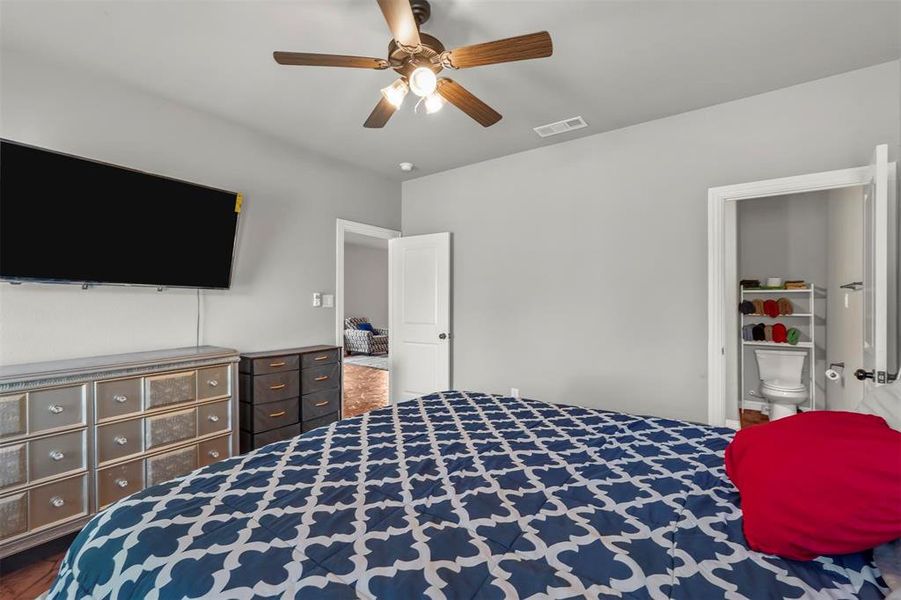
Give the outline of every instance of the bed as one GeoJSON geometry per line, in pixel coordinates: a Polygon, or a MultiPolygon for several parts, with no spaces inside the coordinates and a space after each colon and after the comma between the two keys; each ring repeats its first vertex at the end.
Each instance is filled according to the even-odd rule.
{"type": "Polygon", "coordinates": [[[882,598],[887,591],[868,553],[819,558],[810,562],[795,562],[750,551],[743,541],[737,492],[726,477],[722,457],[732,431],[668,419],[644,417],[486,394],[451,391],[430,395],[340,422],[208,467],[128,497],[95,517],[71,544],[49,598],[419,598],[623,597],[628,598],[882,598]]]}

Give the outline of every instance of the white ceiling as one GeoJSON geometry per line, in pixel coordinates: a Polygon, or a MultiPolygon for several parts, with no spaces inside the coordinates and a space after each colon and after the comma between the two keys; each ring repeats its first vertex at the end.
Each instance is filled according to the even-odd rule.
{"type": "Polygon", "coordinates": [[[279,66],[270,58],[273,49],[385,56],[389,35],[375,0],[257,1],[144,0],[86,1],[3,0],[0,4],[0,45],[98,72],[312,150],[397,179],[405,179],[650,120],[899,58],[901,51],[901,2],[752,0],[665,1],[481,0],[432,0],[432,18],[423,28],[450,47],[543,30],[551,32],[556,50],[552,58],[463,70],[450,75],[505,115],[501,122],[486,130],[449,105],[437,115],[415,115],[409,100],[382,131],[361,127],[394,72],[279,66]],[[585,130],[541,140],[531,127],[581,114],[590,124],[585,130]],[[416,171],[403,174],[396,165],[404,160],[416,163],[416,171]]]}

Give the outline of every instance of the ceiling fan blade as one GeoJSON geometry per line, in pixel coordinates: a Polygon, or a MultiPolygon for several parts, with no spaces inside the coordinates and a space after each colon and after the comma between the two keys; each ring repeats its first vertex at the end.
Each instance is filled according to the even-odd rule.
{"type": "Polygon", "coordinates": [[[466,68],[508,62],[548,57],[553,54],[553,46],[551,38],[547,31],[530,34],[505,39],[457,48],[448,52],[446,56],[447,62],[454,68],[466,68]]]}
{"type": "Polygon", "coordinates": [[[454,81],[448,78],[443,78],[438,81],[437,92],[446,100],[457,107],[484,127],[488,127],[500,121],[502,117],[499,113],[454,81]]]}
{"type": "Polygon", "coordinates": [[[397,109],[394,105],[385,98],[383,96],[364,123],[364,127],[369,128],[381,128],[385,126],[388,121],[397,109]]]}
{"type": "Polygon", "coordinates": [[[284,52],[277,51],[272,54],[276,62],[282,65],[313,66],[340,67],[375,69],[379,70],[388,68],[389,64],[387,60],[377,58],[353,56],[310,53],[284,52]]]}
{"type": "Polygon", "coordinates": [[[378,4],[395,39],[399,44],[410,47],[418,47],[421,43],[417,21],[414,16],[409,0],[378,0],[378,4]]]}

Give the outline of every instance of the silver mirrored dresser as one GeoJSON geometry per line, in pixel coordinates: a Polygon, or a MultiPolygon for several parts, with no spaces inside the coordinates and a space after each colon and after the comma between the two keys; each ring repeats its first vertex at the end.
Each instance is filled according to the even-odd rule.
{"type": "Polygon", "coordinates": [[[112,503],[146,487],[163,482],[238,453],[237,393],[238,355],[234,350],[209,346],[185,348],[0,367],[0,558],[81,528],[89,518],[112,503]]]}

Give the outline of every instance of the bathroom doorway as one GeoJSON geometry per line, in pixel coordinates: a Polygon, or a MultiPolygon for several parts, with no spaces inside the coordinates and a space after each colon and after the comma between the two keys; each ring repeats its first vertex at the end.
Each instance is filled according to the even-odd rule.
{"type": "Polygon", "coordinates": [[[878,146],[868,166],[709,189],[708,260],[709,285],[708,372],[708,423],[739,428],[744,420],[748,425],[806,410],[847,410],[855,408],[866,389],[892,381],[898,369],[895,345],[899,335],[896,294],[898,215],[896,208],[897,182],[894,163],[887,162],[887,146],[878,146]]]}
{"type": "Polygon", "coordinates": [[[751,199],[738,203],[736,216],[739,304],[736,376],[738,393],[735,399],[739,424],[744,427],[765,423],[775,418],[813,409],[852,410],[863,398],[863,385],[852,373],[863,362],[864,187],[854,186],[844,188],[751,199]]]}

